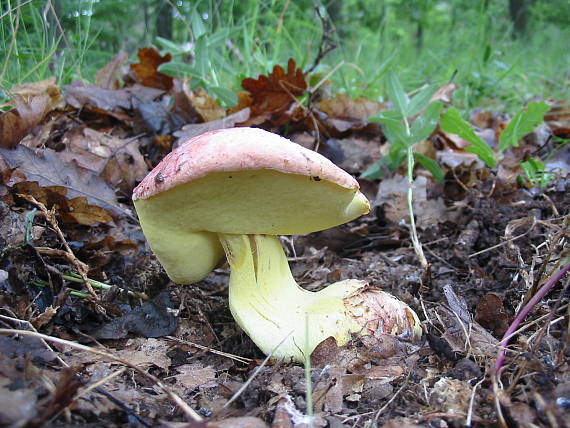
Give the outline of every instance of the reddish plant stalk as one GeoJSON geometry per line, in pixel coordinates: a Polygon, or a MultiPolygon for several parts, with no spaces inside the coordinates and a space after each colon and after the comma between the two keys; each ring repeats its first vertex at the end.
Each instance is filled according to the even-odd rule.
{"type": "Polygon", "coordinates": [[[533,308],[554,286],[570,269],[570,263],[568,263],[564,266],[546,282],[520,311],[505,333],[501,341],[496,361],[495,368],[496,373],[498,373],[504,362],[506,354],[506,347],[510,341],[511,335],[515,332],[526,317],[533,308]]]}

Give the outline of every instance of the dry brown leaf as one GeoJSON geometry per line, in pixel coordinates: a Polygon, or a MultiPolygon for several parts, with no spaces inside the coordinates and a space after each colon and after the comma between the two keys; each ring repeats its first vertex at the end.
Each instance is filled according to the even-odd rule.
{"type": "Polygon", "coordinates": [[[67,135],[67,150],[57,153],[64,162],[69,163],[73,160],[80,166],[94,172],[115,188],[119,188],[124,192],[129,194],[136,182],[142,180],[148,172],[148,167],[142,155],[138,149],[138,140],[134,139],[126,140],[110,135],[99,132],[89,128],[78,128],[67,135]]]}
{"type": "Polygon", "coordinates": [[[445,103],[450,103],[453,92],[456,90],[457,86],[453,83],[448,83],[438,88],[430,100],[430,103],[437,101],[441,101],[445,103]]]}
{"type": "Polygon", "coordinates": [[[65,188],[65,192],[58,192],[69,199],[84,197],[89,205],[94,205],[114,214],[132,216],[130,212],[119,204],[113,190],[99,177],[90,171],[81,168],[72,164],[67,164],[61,161],[57,154],[53,150],[46,149],[40,152],[36,152],[24,146],[20,146],[14,150],[0,149],[0,155],[14,171],[6,184],[10,187],[21,181],[37,182],[40,187],[57,186],[65,188]]]}
{"type": "MultiPolygon", "coordinates": [[[[409,215],[407,202],[408,184],[408,178],[397,174],[392,177],[384,179],[380,183],[374,206],[382,206],[385,218],[395,223],[403,221],[409,222],[409,215]]],[[[427,198],[427,188],[429,181],[423,176],[418,176],[414,181],[414,196],[413,205],[416,222],[419,227],[426,227],[439,222],[444,222],[448,220],[450,215],[447,210],[444,202],[442,198],[427,198]]]]}
{"type": "Polygon", "coordinates": [[[459,414],[467,415],[471,399],[472,391],[472,386],[467,382],[445,377],[443,377],[435,383],[433,388],[430,392],[429,401],[431,407],[444,413],[459,414]]]}
{"type": "Polygon", "coordinates": [[[272,73],[267,76],[259,74],[258,79],[247,78],[242,81],[242,87],[246,90],[251,93],[252,98],[251,109],[252,117],[269,115],[276,124],[288,122],[297,113],[298,107],[290,108],[296,102],[296,98],[304,93],[307,89],[307,85],[302,70],[296,67],[295,61],[289,58],[287,72],[279,65],[275,66],[272,73]]]}
{"type": "Polygon", "coordinates": [[[93,205],[89,205],[85,197],[79,197],[68,199],[67,194],[67,188],[63,186],[50,186],[40,187],[36,181],[22,181],[14,184],[14,189],[16,193],[29,195],[50,208],[54,207],[61,220],[65,223],[76,223],[89,226],[101,223],[107,223],[113,220],[109,213],[99,206],[93,205]]]}
{"type": "Polygon", "coordinates": [[[22,84],[11,89],[9,92],[12,96],[17,96],[27,100],[44,95],[49,95],[48,109],[51,110],[61,106],[63,101],[59,87],[57,86],[55,77],[50,77],[41,81],[22,84]]]}
{"type": "Polygon", "coordinates": [[[238,123],[246,121],[250,115],[250,108],[245,108],[221,119],[209,122],[197,124],[190,124],[186,125],[180,130],[175,132],[174,136],[178,137],[177,144],[178,145],[189,139],[206,132],[221,129],[233,128],[238,123]]]}
{"type": "Polygon", "coordinates": [[[171,61],[171,55],[167,54],[161,57],[159,53],[155,48],[149,47],[139,49],[137,56],[140,62],[135,64],[130,64],[130,69],[134,74],[137,81],[144,86],[162,89],[167,91],[171,89],[173,85],[173,78],[165,74],[158,71],[158,67],[162,64],[171,61]]]}
{"type": "Polygon", "coordinates": [[[129,56],[124,52],[120,52],[114,56],[107,65],[95,73],[95,79],[96,85],[104,89],[111,90],[115,90],[119,89],[121,85],[119,79],[121,72],[121,68],[127,60],[129,56]]]}
{"type": "Polygon", "coordinates": [[[504,307],[502,299],[496,293],[490,293],[480,298],[476,306],[476,315],[475,320],[484,327],[490,330],[498,336],[503,336],[509,325],[509,317],[507,312],[504,307]]]}
{"type": "Polygon", "coordinates": [[[46,115],[60,105],[61,99],[59,89],[55,84],[55,78],[39,82],[27,84],[14,88],[14,94],[16,94],[13,101],[15,108],[9,111],[0,114],[0,148],[13,148],[36,126],[43,120],[46,115]]]}
{"type": "Polygon", "coordinates": [[[121,109],[127,110],[132,108],[131,99],[131,94],[127,89],[115,90],[108,90],[92,85],[87,85],[80,81],[76,81],[64,87],[65,91],[64,97],[66,102],[73,107],[77,109],[81,109],[88,105],[109,112],[121,109]]]}
{"type": "Polygon", "coordinates": [[[230,115],[237,112],[250,107],[253,101],[253,99],[250,93],[243,91],[241,91],[237,93],[238,103],[234,106],[229,109],[227,113],[230,115]]]}
{"type": "Polygon", "coordinates": [[[225,109],[220,106],[203,88],[193,91],[189,88],[188,83],[184,81],[183,90],[186,95],[191,102],[193,107],[197,110],[204,122],[209,122],[221,119],[226,115],[225,109]]]}
{"type": "Polygon", "coordinates": [[[38,330],[49,323],[53,318],[56,315],[58,307],[54,308],[54,307],[50,305],[42,313],[35,317],[30,320],[31,324],[38,330]]]}
{"type": "Polygon", "coordinates": [[[191,364],[186,364],[175,368],[180,373],[174,376],[178,384],[190,390],[192,390],[198,387],[203,388],[209,388],[218,386],[218,383],[216,379],[216,370],[211,367],[207,366],[206,367],[199,363],[195,363],[191,364]]]}
{"type": "Polygon", "coordinates": [[[136,366],[146,367],[152,365],[159,367],[167,372],[171,364],[171,359],[166,355],[169,349],[168,341],[154,338],[137,338],[128,340],[125,349],[116,352],[136,366]]]}
{"type": "Polygon", "coordinates": [[[0,114],[0,148],[14,148],[25,135],[31,130],[27,123],[18,114],[16,110],[12,110],[0,114]]]}
{"type": "Polygon", "coordinates": [[[380,103],[363,98],[359,98],[353,99],[344,94],[339,94],[332,98],[326,99],[318,103],[317,107],[331,118],[351,120],[366,120],[371,117],[386,109],[386,106],[380,103]]]}

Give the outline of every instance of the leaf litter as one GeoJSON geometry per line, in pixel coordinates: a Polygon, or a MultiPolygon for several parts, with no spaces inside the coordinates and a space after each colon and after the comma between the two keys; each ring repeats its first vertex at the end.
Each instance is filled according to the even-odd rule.
{"type": "MultiPolygon", "coordinates": [[[[566,316],[568,305],[567,278],[541,301],[512,338],[500,374],[493,372],[500,341],[523,303],[568,260],[568,146],[558,147],[557,139],[569,137],[568,108],[551,102],[544,124],[516,142],[520,145],[505,151],[498,170],[491,170],[473,153],[468,152],[469,140],[437,128],[416,150],[443,165],[444,179],[440,183],[419,166],[416,170],[414,212],[431,270],[423,272],[409,243],[406,183],[402,169],[388,173],[380,183],[361,179],[361,186],[375,206],[372,213],[345,226],[287,240],[293,272],[303,286],[315,291],[332,282],[350,278],[364,279],[410,304],[422,318],[425,336],[420,344],[383,334],[355,338],[344,347],[327,338],[311,355],[313,417],[309,421],[304,367],[282,361],[262,364],[263,356],[234,322],[227,306],[228,269],[224,265],[194,287],[172,285],[149,249],[129,205],[132,188],[177,144],[208,130],[250,125],[281,133],[286,127],[290,138],[321,153],[357,176],[389,151],[382,127],[366,119],[391,107],[371,100],[329,95],[309,86],[310,80],[291,58],[285,68],[277,64],[270,74],[245,79],[235,107],[225,110],[208,91],[157,71],[171,57],[148,47],[139,52],[139,63],[128,65],[125,54],[119,54],[95,76],[95,86],[78,81],[61,89],[53,78],[12,88],[13,102],[0,116],[0,244],[0,329],[22,328],[19,318],[48,336],[92,346],[80,349],[24,335],[0,335],[0,399],[0,424],[39,426],[52,418],[57,423],[159,426],[175,426],[191,420],[192,426],[229,427],[375,426],[408,426],[515,423],[540,426],[567,421],[570,398],[566,316]],[[77,295],[85,291],[51,224],[29,202],[31,196],[53,212],[69,248],[88,269],[89,280],[107,285],[96,290],[97,299],[77,295]],[[552,150],[549,166],[557,175],[542,189],[524,180],[521,161],[552,150]],[[116,360],[105,358],[100,350],[118,356],[116,360]]],[[[469,116],[477,137],[496,149],[510,119],[501,113],[476,110],[469,116]]],[[[448,102],[455,87],[447,84],[436,91],[433,99],[448,102]]]]}

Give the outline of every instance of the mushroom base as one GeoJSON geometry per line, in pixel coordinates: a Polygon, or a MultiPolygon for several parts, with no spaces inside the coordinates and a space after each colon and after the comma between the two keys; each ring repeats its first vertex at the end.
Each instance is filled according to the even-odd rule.
{"type": "Polygon", "coordinates": [[[348,280],[337,282],[318,292],[311,292],[300,287],[291,274],[286,256],[277,235],[246,235],[218,234],[231,268],[229,291],[229,303],[231,312],[238,324],[262,351],[276,359],[291,359],[295,361],[303,361],[308,358],[317,345],[329,337],[334,337],[339,345],[345,345],[350,339],[352,334],[365,334],[388,333],[416,338],[422,335],[418,317],[407,305],[388,294],[359,280],[348,280]]]}

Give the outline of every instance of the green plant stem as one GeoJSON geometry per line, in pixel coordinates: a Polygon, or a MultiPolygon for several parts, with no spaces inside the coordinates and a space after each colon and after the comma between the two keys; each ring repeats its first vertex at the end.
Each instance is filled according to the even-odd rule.
{"type": "MultiPolygon", "coordinates": [[[[64,274],[63,277],[66,280],[71,281],[69,282],[83,283],[83,279],[76,273],[71,272],[68,274],[64,274]]],[[[108,289],[112,288],[112,285],[100,282],[92,279],[88,279],[91,285],[96,288],[108,289]]],[[[144,293],[139,292],[127,291],[128,294],[134,297],[140,298],[144,300],[149,300],[149,297],[144,293]]]]}
{"type": "MultiPolygon", "coordinates": [[[[418,257],[421,264],[424,269],[428,268],[428,263],[423,250],[420,240],[419,240],[415,223],[413,207],[413,190],[414,180],[413,175],[414,165],[413,144],[409,144],[407,148],[407,165],[408,187],[407,200],[410,219],[410,224],[411,238],[415,253],[418,257]]],[[[405,123],[407,136],[410,136],[410,126],[407,117],[403,117],[405,123]]]]}
{"type": "MultiPolygon", "coordinates": [[[[70,282],[79,283],[83,284],[83,280],[78,274],[72,273],[62,275],[63,279],[70,282]]],[[[92,287],[96,288],[105,289],[111,289],[112,285],[100,282],[92,279],[88,279],[88,280],[92,287]]],[[[144,293],[135,292],[131,291],[127,291],[128,294],[134,297],[140,298],[144,300],[149,300],[148,296],[144,293]]],[[[69,290],[70,295],[81,297],[91,297],[90,295],[76,290],[69,290]]],[[[38,280],[33,282],[33,284],[39,287],[44,287],[50,284],[45,281],[38,280]]]]}
{"type": "MultiPolygon", "coordinates": [[[[91,296],[90,294],[82,292],[75,290],[67,290],[70,295],[83,298],[90,298],[91,296]]],[[[45,281],[38,280],[32,282],[33,285],[40,288],[44,288],[50,285],[45,281]]]]}

